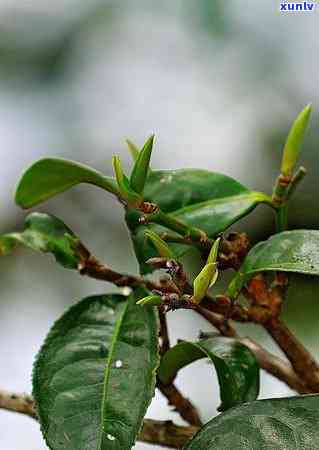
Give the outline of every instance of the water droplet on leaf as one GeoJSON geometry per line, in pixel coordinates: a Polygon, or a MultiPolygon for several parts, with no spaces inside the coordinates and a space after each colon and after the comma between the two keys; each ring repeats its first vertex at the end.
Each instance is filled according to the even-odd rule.
{"type": "Polygon", "coordinates": [[[115,367],[117,368],[121,368],[123,366],[123,362],[121,360],[117,360],[115,363],[115,367]]]}

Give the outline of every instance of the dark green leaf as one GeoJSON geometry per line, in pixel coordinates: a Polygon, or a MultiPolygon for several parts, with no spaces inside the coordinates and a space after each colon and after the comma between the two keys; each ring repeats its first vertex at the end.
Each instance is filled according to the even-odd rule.
{"type": "Polygon", "coordinates": [[[36,251],[52,253],[60,264],[67,268],[77,269],[80,258],[76,251],[76,246],[79,241],[79,239],[61,220],[53,216],[42,213],[31,213],[26,218],[24,231],[11,233],[0,236],[0,254],[9,254],[18,244],[22,244],[36,251]]]}
{"type": "MultiPolygon", "coordinates": [[[[259,203],[269,203],[269,198],[264,194],[251,191],[230,177],[220,174],[197,169],[183,169],[172,171],[154,171],[149,176],[145,188],[145,199],[158,204],[163,211],[171,214],[191,226],[200,228],[206,232],[209,237],[214,237],[254,209],[259,203]]],[[[131,231],[134,247],[140,264],[141,272],[145,273],[151,270],[144,262],[148,259],[157,255],[146,238],[144,233],[147,228],[138,224],[136,213],[128,211],[126,217],[127,223],[131,231]]],[[[170,244],[175,256],[180,256],[187,250],[187,246],[179,244],[170,244]]],[[[157,225],[149,225],[151,229],[158,234],[169,231],[165,228],[157,225]]]]}
{"type": "Polygon", "coordinates": [[[110,177],[104,175],[89,167],[76,162],[62,159],[46,158],[38,161],[25,171],[18,185],[15,198],[17,204],[24,208],[29,208],[42,202],[55,195],[63,192],[75,185],[82,183],[89,183],[100,187],[118,196],[118,191],[115,181],[110,177]]]}
{"type": "Polygon", "coordinates": [[[292,272],[313,275],[319,275],[319,230],[294,230],[278,233],[266,241],[261,242],[251,249],[239,271],[233,280],[230,287],[230,291],[231,296],[236,296],[239,291],[248,279],[257,272],[268,271],[277,271],[292,272]]]}
{"type": "Polygon", "coordinates": [[[308,396],[256,401],[239,406],[218,416],[206,424],[184,448],[184,450],[319,450],[319,395],[310,395],[308,396]]]}
{"type": "Polygon", "coordinates": [[[131,174],[130,180],[130,184],[133,190],[137,192],[143,194],[144,188],[148,174],[153,145],[154,139],[154,135],[152,135],[146,142],[141,150],[138,155],[131,174]]]}
{"type": "Polygon", "coordinates": [[[186,342],[182,342],[173,347],[163,356],[158,373],[159,379],[165,384],[172,382],[180,369],[199,359],[207,357],[214,363],[217,374],[220,387],[220,395],[222,403],[218,410],[225,410],[235,405],[256,399],[259,391],[259,367],[255,357],[248,348],[234,339],[217,336],[194,343],[186,342]]]}
{"type": "Polygon", "coordinates": [[[146,292],[141,290],[128,298],[118,295],[104,295],[86,298],[74,306],[57,321],[51,330],[36,360],[33,378],[33,391],[43,434],[50,450],[130,450],[140,429],[144,415],[153,395],[155,386],[155,373],[158,363],[157,332],[157,322],[156,313],[153,308],[143,308],[135,304],[136,300],[144,296],[146,292]]]}

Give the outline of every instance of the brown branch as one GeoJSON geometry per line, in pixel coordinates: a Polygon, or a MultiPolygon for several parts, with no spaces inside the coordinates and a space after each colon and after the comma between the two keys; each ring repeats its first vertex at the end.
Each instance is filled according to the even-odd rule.
{"type": "Polygon", "coordinates": [[[273,318],[264,324],[265,328],[288,358],[295,371],[299,376],[302,381],[303,379],[311,393],[319,393],[319,368],[317,362],[310,353],[296,337],[291,332],[281,319],[277,318],[273,318]]]}
{"type": "MultiPolygon", "coordinates": [[[[277,276],[277,284],[269,292],[263,278],[259,275],[252,280],[249,288],[245,293],[253,302],[248,315],[246,310],[238,305],[234,307],[228,303],[226,296],[214,299],[207,297],[200,306],[193,308],[219,331],[222,335],[230,337],[238,337],[236,331],[225,317],[240,321],[254,321],[262,324],[272,336],[291,362],[291,365],[283,360],[276,357],[259,346],[257,351],[256,343],[252,348],[262,368],[285,383],[294,390],[300,393],[319,392],[319,369],[317,363],[310,354],[279,319],[272,317],[279,314],[282,302],[279,279],[281,275],[277,276]]],[[[79,269],[80,273],[99,279],[113,283],[118,286],[132,286],[144,284],[150,290],[162,289],[171,292],[170,284],[161,286],[137,276],[121,274],[100,263],[84,248],[81,248],[83,261],[79,269]]],[[[166,393],[172,394],[169,403],[179,409],[181,404],[186,408],[182,415],[196,421],[191,423],[199,424],[199,414],[189,413],[193,407],[189,401],[180,394],[166,389],[166,393]]],[[[236,246],[244,252],[247,246],[246,238],[242,236],[233,240],[236,246]]],[[[192,288],[187,284],[185,288],[186,292],[192,288]]],[[[225,244],[226,253],[228,244],[225,244]]],[[[234,247],[230,247],[233,253],[234,247]]]]}
{"type": "MultiPolygon", "coordinates": [[[[148,419],[144,419],[143,426],[138,438],[139,441],[155,444],[178,449],[183,447],[199,429],[199,427],[193,426],[178,426],[169,421],[160,421],[148,419]]],[[[6,391],[0,390],[0,409],[23,414],[37,420],[37,416],[35,410],[35,405],[33,399],[28,395],[11,393],[6,391]]]]}
{"type": "Polygon", "coordinates": [[[164,385],[158,379],[157,383],[157,387],[162,394],[166,397],[170,406],[173,406],[183,419],[191,425],[198,426],[203,426],[202,422],[196,407],[192,404],[190,400],[184,397],[174,384],[164,385]]]}
{"type": "Polygon", "coordinates": [[[2,409],[27,415],[32,418],[36,419],[37,417],[35,410],[35,406],[32,397],[26,394],[19,394],[8,392],[0,389],[0,409],[2,409]]]}
{"type": "Polygon", "coordinates": [[[170,343],[168,329],[166,314],[162,308],[158,308],[159,317],[160,325],[160,332],[161,342],[160,351],[161,355],[163,355],[168,351],[170,347],[170,343]]]}
{"type": "Polygon", "coordinates": [[[138,438],[138,440],[149,443],[177,449],[180,449],[184,447],[186,443],[190,440],[199,429],[198,427],[194,426],[176,426],[173,422],[169,421],[158,421],[149,419],[145,419],[143,425],[141,432],[138,438]]]}
{"type": "Polygon", "coordinates": [[[195,311],[212,324],[223,336],[237,338],[253,352],[261,368],[276,378],[285,383],[293,390],[300,394],[313,393],[314,391],[307,386],[305,384],[302,380],[296,373],[290,363],[285,361],[281,358],[274,355],[268,351],[251,339],[246,337],[244,338],[240,338],[236,331],[224,317],[209,311],[199,306],[195,311]]]}
{"type": "Polygon", "coordinates": [[[278,272],[275,276],[274,280],[269,288],[268,288],[264,274],[259,274],[252,278],[248,284],[247,290],[243,292],[251,302],[249,310],[249,315],[252,321],[262,324],[265,329],[271,336],[289,360],[295,372],[306,387],[308,392],[316,393],[319,392],[319,368],[318,364],[311,354],[288,328],[279,317],[280,315],[283,302],[284,294],[288,281],[286,274],[278,272]]]}
{"type": "Polygon", "coordinates": [[[285,383],[293,390],[301,394],[313,393],[313,391],[306,386],[303,382],[298,376],[291,365],[285,361],[281,358],[272,354],[250,338],[245,337],[238,340],[248,347],[254,353],[259,364],[265,371],[272,375],[276,378],[285,383]]]}

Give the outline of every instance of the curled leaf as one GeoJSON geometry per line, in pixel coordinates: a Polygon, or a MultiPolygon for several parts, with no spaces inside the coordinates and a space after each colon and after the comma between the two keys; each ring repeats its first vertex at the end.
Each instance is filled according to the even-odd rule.
{"type": "Polygon", "coordinates": [[[5,255],[13,251],[16,246],[20,244],[24,245],[36,251],[47,253],[52,253],[55,257],[56,261],[66,268],[77,269],[80,260],[80,256],[76,250],[79,239],[61,220],[51,215],[40,213],[32,213],[26,217],[24,230],[21,232],[8,233],[0,237],[0,252],[5,255]]]}
{"type": "Polygon", "coordinates": [[[223,411],[238,404],[255,400],[257,398],[259,390],[259,365],[253,353],[244,345],[235,339],[217,336],[215,337],[201,340],[197,342],[189,342],[183,341],[168,350],[163,357],[158,372],[158,376],[161,382],[166,385],[172,383],[178,373],[181,369],[198,360],[204,358],[208,358],[214,364],[217,374],[219,384],[221,401],[220,411],[223,411]]]}
{"type": "Polygon", "coordinates": [[[297,117],[292,126],[289,132],[283,152],[283,155],[281,167],[281,173],[286,176],[291,175],[299,157],[301,144],[302,144],[304,137],[309,121],[312,109],[311,104],[308,104],[300,113],[297,117]]]}

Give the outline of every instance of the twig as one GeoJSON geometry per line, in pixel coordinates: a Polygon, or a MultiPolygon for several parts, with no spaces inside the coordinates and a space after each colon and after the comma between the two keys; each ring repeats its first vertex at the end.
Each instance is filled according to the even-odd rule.
{"type": "Polygon", "coordinates": [[[277,318],[273,318],[263,325],[265,328],[288,358],[295,371],[303,381],[307,384],[309,391],[315,393],[319,392],[319,367],[316,361],[308,351],[291,332],[281,319],[277,318]]]}
{"type": "Polygon", "coordinates": [[[161,355],[163,355],[168,351],[170,347],[170,343],[169,338],[167,320],[166,315],[162,308],[158,308],[159,317],[160,325],[160,330],[161,344],[160,349],[161,355]]]}
{"type": "Polygon", "coordinates": [[[285,383],[293,390],[301,394],[314,393],[311,389],[305,385],[295,372],[290,364],[279,357],[272,354],[250,338],[245,337],[238,340],[248,347],[255,355],[260,365],[264,370],[272,375],[276,378],[285,383]]]}
{"type": "Polygon", "coordinates": [[[316,392],[305,384],[302,380],[296,373],[290,363],[285,361],[281,358],[274,355],[248,337],[240,338],[236,331],[224,317],[206,310],[205,308],[199,307],[196,311],[209,322],[224,336],[237,338],[248,347],[249,347],[256,357],[261,368],[289,386],[293,390],[300,394],[311,393],[316,392]]]}
{"type": "Polygon", "coordinates": [[[32,418],[36,419],[37,417],[35,410],[35,406],[32,397],[26,394],[19,394],[8,392],[0,389],[0,408],[19,413],[27,415],[32,418]]]}
{"type": "Polygon", "coordinates": [[[190,424],[196,426],[202,426],[202,422],[198,412],[196,408],[190,401],[190,400],[184,397],[174,384],[164,385],[158,381],[157,386],[161,393],[167,398],[169,405],[173,406],[183,419],[190,424]]]}
{"type": "Polygon", "coordinates": [[[193,436],[200,428],[193,426],[176,426],[173,422],[169,421],[160,421],[148,419],[145,419],[143,425],[142,430],[138,438],[138,440],[149,443],[177,449],[181,449],[193,436]]]}
{"type": "Polygon", "coordinates": [[[259,274],[251,279],[244,293],[252,302],[250,309],[250,316],[252,320],[263,325],[265,329],[272,337],[279,347],[284,353],[290,362],[295,372],[308,391],[314,393],[319,392],[319,365],[310,353],[288,328],[279,317],[281,312],[285,288],[288,282],[287,276],[283,273],[277,272],[270,288],[268,288],[265,278],[263,274],[259,274]]]}
{"type": "MultiPolygon", "coordinates": [[[[178,449],[183,447],[199,429],[199,427],[193,426],[178,426],[169,421],[160,421],[149,419],[144,419],[143,426],[138,438],[139,441],[155,444],[178,449]]],[[[24,394],[16,394],[0,390],[0,409],[4,409],[8,411],[20,413],[37,420],[37,416],[35,412],[35,406],[32,397],[24,394]]]]}

